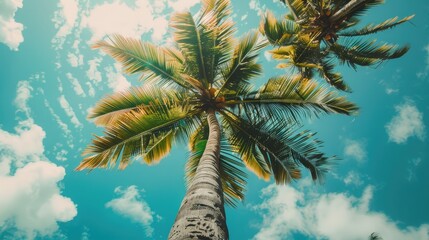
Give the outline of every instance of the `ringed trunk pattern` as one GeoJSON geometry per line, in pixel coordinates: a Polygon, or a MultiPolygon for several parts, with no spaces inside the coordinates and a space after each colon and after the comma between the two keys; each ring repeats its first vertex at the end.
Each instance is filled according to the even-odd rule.
{"type": "Polygon", "coordinates": [[[221,183],[219,170],[220,152],[220,141],[221,131],[219,123],[213,110],[208,110],[207,118],[209,127],[209,135],[206,147],[202,156],[191,184],[183,200],[177,216],[169,234],[169,240],[202,239],[228,240],[228,232],[224,207],[223,189],[221,183]]]}

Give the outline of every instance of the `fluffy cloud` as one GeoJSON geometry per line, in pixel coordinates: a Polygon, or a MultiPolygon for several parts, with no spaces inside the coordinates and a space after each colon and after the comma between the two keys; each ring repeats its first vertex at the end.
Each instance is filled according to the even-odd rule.
{"type": "MultiPolygon", "coordinates": [[[[145,0],[137,0],[134,5],[127,4],[121,1],[115,1],[111,3],[104,3],[96,6],[90,10],[89,14],[82,19],[82,28],[88,28],[92,33],[91,42],[101,39],[106,35],[119,34],[140,39],[142,34],[153,31],[152,40],[161,40],[163,35],[166,33],[168,25],[166,20],[161,16],[156,16],[155,9],[149,1],[145,0]]],[[[163,8],[159,2],[155,7],[158,11],[163,8]]]]}
{"type": "Polygon", "coordinates": [[[363,143],[359,141],[348,139],[346,139],[345,143],[344,154],[357,160],[358,161],[363,161],[366,157],[366,151],[365,151],[363,143]]]}
{"type": "Polygon", "coordinates": [[[410,137],[415,136],[421,140],[423,140],[425,136],[425,126],[423,120],[423,115],[411,101],[408,101],[403,104],[395,106],[397,114],[385,127],[389,137],[389,141],[391,141],[399,144],[401,143],[405,143],[410,137]]]}
{"type": "Polygon", "coordinates": [[[130,87],[131,85],[127,80],[121,73],[121,65],[118,63],[114,63],[114,67],[110,66],[105,68],[109,88],[110,88],[116,92],[125,90],[126,89],[130,87]]]}
{"type": "Polygon", "coordinates": [[[367,239],[372,232],[378,232],[384,239],[399,240],[429,239],[429,225],[425,224],[418,227],[407,226],[403,228],[399,227],[397,223],[388,218],[384,213],[369,210],[369,204],[373,196],[373,191],[372,187],[367,187],[361,197],[356,197],[343,193],[323,194],[313,193],[313,198],[308,192],[309,189],[303,189],[299,191],[289,186],[279,186],[271,185],[262,190],[263,202],[254,208],[263,216],[263,221],[254,239],[264,239],[277,240],[289,238],[293,232],[298,232],[304,235],[320,239],[341,240],[345,239],[354,240],[358,240],[367,239]]]}
{"type": "Polygon", "coordinates": [[[23,0],[0,0],[0,42],[4,43],[11,49],[16,51],[20,45],[24,40],[22,33],[24,27],[23,24],[16,22],[14,18],[15,14],[18,9],[23,7],[23,0]]]}
{"type": "Polygon", "coordinates": [[[19,111],[27,112],[27,119],[20,121],[15,129],[15,133],[10,133],[0,128],[0,228],[2,232],[9,231],[17,236],[21,236],[26,239],[32,239],[38,236],[51,236],[57,232],[58,228],[58,222],[66,222],[71,220],[77,215],[77,210],[75,205],[70,198],[62,196],[59,186],[59,182],[65,177],[65,169],[49,162],[47,158],[44,154],[44,149],[43,140],[46,134],[42,127],[35,124],[29,113],[28,101],[31,96],[32,89],[28,81],[23,81],[18,84],[17,95],[15,103],[19,111]]]}
{"type": "Polygon", "coordinates": [[[55,26],[58,30],[58,31],[52,41],[56,49],[62,49],[64,43],[67,36],[72,33],[73,28],[75,25],[78,18],[78,12],[79,8],[77,0],[61,0],[57,3],[59,10],[56,11],[52,20],[54,22],[55,26]]]}
{"type": "Polygon", "coordinates": [[[192,7],[199,3],[201,1],[199,0],[177,0],[175,1],[168,1],[168,6],[174,10],[175,11],[184,11],[188,10],[192,7]]]}
{"type": "Polygon", "coordinates": [[[146,230],[146,234],[148,237],[152,235],[153,229],[151,225],[153,221],[153,215],[155,214],[150,208],[147,202],[142,199],[138,190],[136,186],[133,185],[124,190],[120,187],[115,188],[115,193],[121,196],[108,202],[105,206],[112,209],[114,211],[119,214],[129,218],[136,222],[141,224],[146,230]]]}
{"type": "Polygon", "coordinates": [[[60,194],[60,190],[58,184],[65,176],[65,168],[59,167],[52,163],[41,161],[38,162],[30,163],[17,170],[13,176],[0,176],[0,191],[3,195],[0,199],[0,226],[3,227],[13,224],[16,228],[24,232],[28,239],[32,239],[37,235],[45,236],[50,235],[59,229],[57,222],[66,222],[72,220],[77,214],[76,207],[70,198],[65,197],[60,194]]]}

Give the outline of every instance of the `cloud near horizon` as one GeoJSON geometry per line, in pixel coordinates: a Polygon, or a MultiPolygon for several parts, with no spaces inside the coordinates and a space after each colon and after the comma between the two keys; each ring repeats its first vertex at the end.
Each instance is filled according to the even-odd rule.
{"type": "Polygon", "coordinates": [[[350,196],[348,193],[330,193],[326,194],[316,193],[312,191],[308,187],[298,190],[289,186],[277,186],[273,184],[262,190],[262,203],[253,208],[262,216],[262,222],[259,228],[259,232],[255,235],[253,239],[258,240],[278,240],[290,238],[292,234],[298,232],[312,239],[349,240],[358,240],[367,239],[372,232],[378,232],[384,239],[395,240],[429,240],[429,224],[424,224],[417,227],[412,226],[400,227],[397,222],[391,219],[383,213],[371,210],[369,207],[374,194],[373,187],[367,185],[361,197],[350,196]]]}

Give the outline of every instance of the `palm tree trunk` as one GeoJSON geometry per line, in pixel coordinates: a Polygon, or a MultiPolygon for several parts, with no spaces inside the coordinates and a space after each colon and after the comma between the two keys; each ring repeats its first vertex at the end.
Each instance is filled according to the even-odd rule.
{"type": "Polygon", "coordinates": [[[228,232],[224,207],[223,191],[220,178],[219,171],[220,141],[221,131],[219,123],[213,110],[209,110],[207,118],[209,127],[209,136],[207,144],[196,171],[196,174],[192,181],[190,186],[183,200],[177,216],[169,234],[169,240],[202,239],[217,239],[228,240],[228,232]]]}
{"type": "Polygon", "coordinates": [[[335,12],[330,18],[330,22],[335,22],[340,19],[347,15],[348,13],[360,4],[366,1],[367,0],[352,0],[348,3],[342,8],[335,12]]]}

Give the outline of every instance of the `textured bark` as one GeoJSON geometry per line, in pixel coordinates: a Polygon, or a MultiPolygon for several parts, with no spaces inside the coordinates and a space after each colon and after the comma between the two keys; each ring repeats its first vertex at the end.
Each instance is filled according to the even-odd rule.
{"type": "Polygon", "coordinates": [[[170,231],[168,240],[203,239],[220,239],[224,240],[228,239],[228,230],[226,224],[226,218],[224,208],[223,192],[219,172],[220,138],[221,130],[214,111],[208,111],[209,136],[207,144],[196,171],[196,174],[191,183],[183,200],[174,224],[170,231]]]}
{"type": "Polygon", "coordinates": [[[335,12],[330,18],[330,22],[335,22],[340,19],[347,15],[349,12],[360,4],[366,1],[367,0],[352,0],[348,3],[342,8],[335,12]]]}

